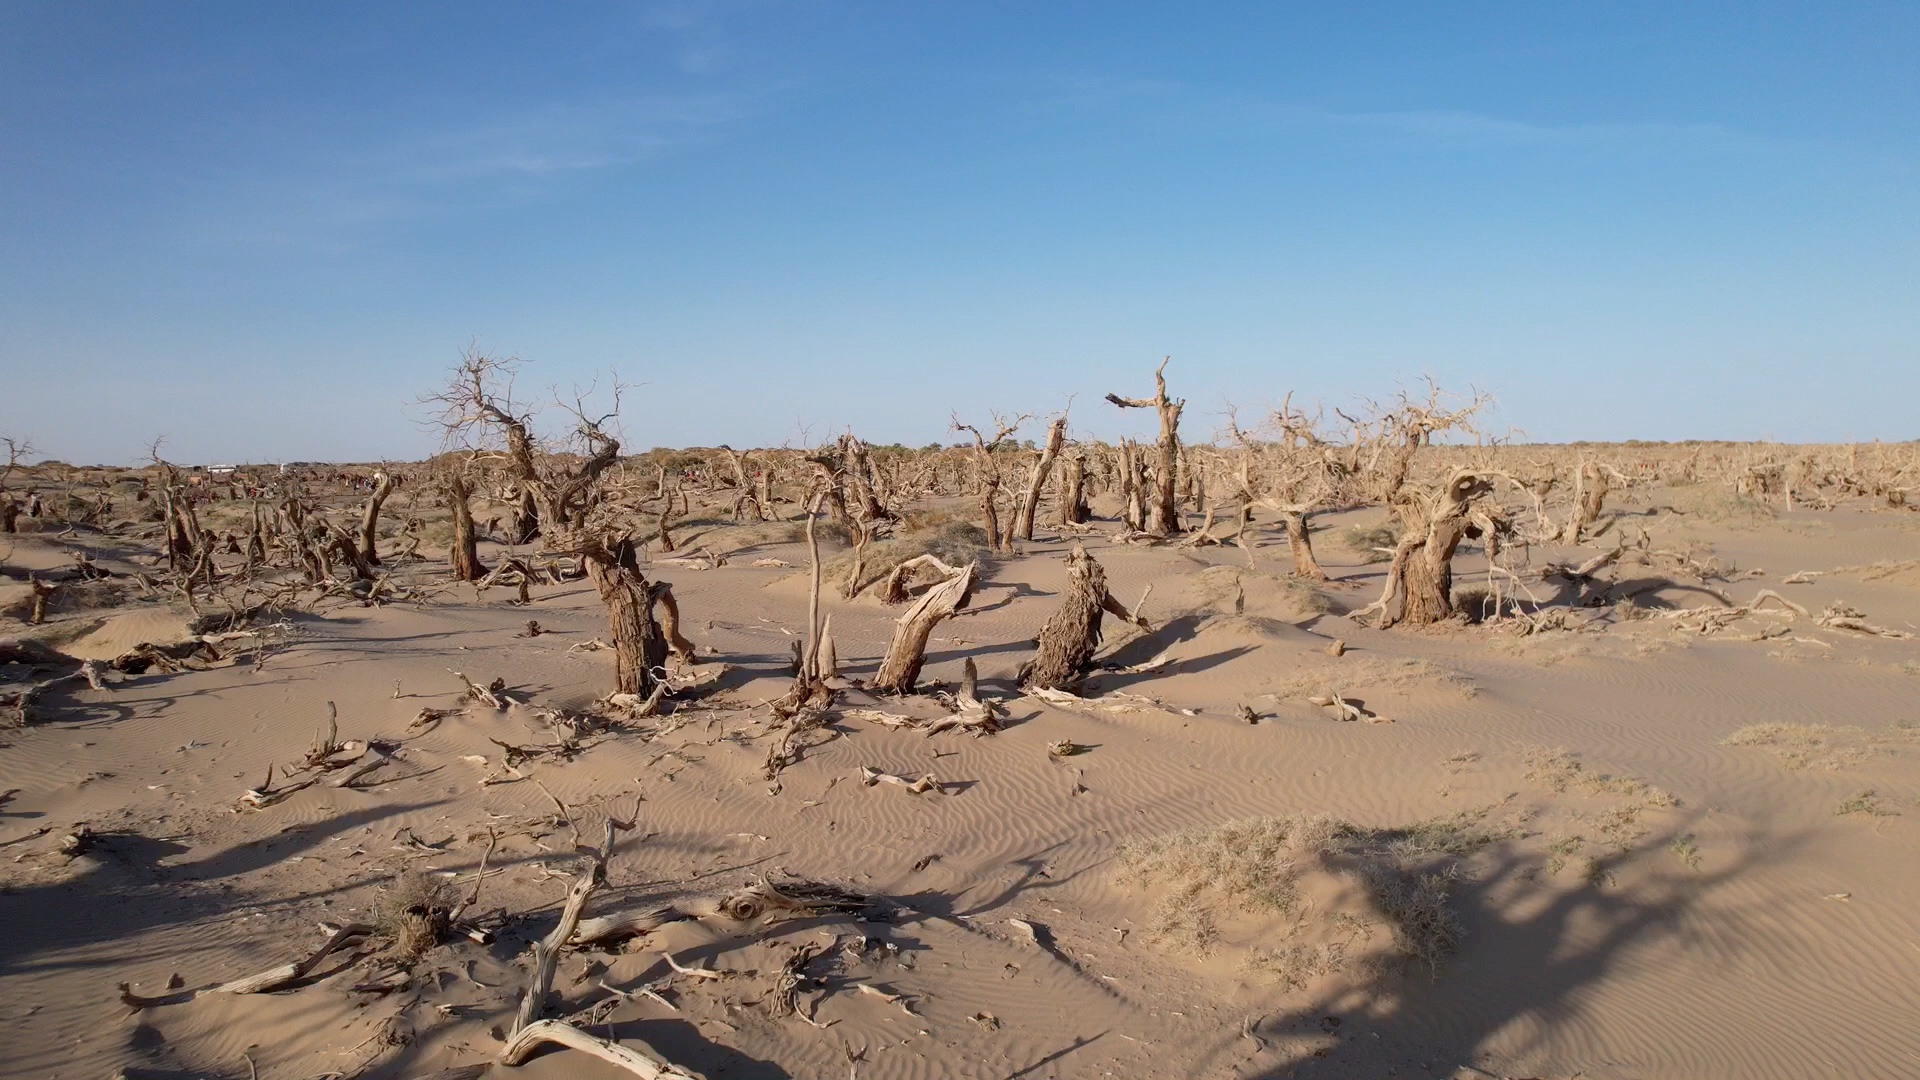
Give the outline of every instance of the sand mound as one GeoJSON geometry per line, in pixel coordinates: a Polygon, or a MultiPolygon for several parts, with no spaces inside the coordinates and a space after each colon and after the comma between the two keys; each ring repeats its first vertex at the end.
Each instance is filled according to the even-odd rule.
{"type": "Polygon", "coordinates": [[[188,619],[168,609],[149,607],[125,612],[107,618],[95,629],[65,646],[63,651],[82,659],[112,659],[143,643],[170,644],[187,640],[193,633],[188,619]]]}

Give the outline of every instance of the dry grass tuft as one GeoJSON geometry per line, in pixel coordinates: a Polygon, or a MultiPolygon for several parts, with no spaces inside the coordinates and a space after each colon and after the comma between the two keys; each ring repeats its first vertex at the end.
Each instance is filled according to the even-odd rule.
{"type": "Polygon", "coordinates": [[[1882,805],[1875,791],[1869,789],[1860,792],[1840,802],[1833,813],[1837,816],[1862,815],[1876,817],[1897,816],[1898,812],[1887,808],[1882,805]]]}
{"type": "Polygon", "coordinates": [[[1359,555],[1368,563],[1382,563],[1392,560],[1392,549],[1399,543],[1400,531],[1390,521],[1372,525],[1352,525],[1340,530],[1334,535],[1342,546],[1359,555]]]}
{"type": "Polygon", "coordinates": [[[1129,843],[1120,850],[1121,864],[1140,882],[1160,890],[1148,931],[1154,942],[1198,955],[1211,954],[1222,941],[1222,920],[1236,916],[1267,916],[1286,920],[1247,951],[1245,967],[1273,978],[1288,989],[1300,989],[1310,980],[1361,964],[1405,962],[1433,969],[1457,945],[1461,929],[1447,906],[1458,860],[1512,834],[1483,829],[1484,809],[1394,829],[1367,829],[1320,814],[1252,818],[1129,843]],[[1326,910],[1303,899],[1303,893],[1330,885],[1360,899],[1360,910],[1326,910]],[[1362,947],[1381,938],[1384,946],[1367,955],[1362,947]]]}
{"type": "Polygon", "coordinates": [[[1577,788],[1591,795],[1607,795],[1637,800],[1636,809],[1650,808],[1663,809],[1678,806],[1678,800],[1668,792],[1638,779],[1588,770],[1569,750],[1534,747],[1524,751],[1524,760],[1527,766],[1526,778],[1542,784],[1558,794],[1577,788]]]}
{"type": "Polygon", "coordinates": [[[1723,745],[1759,747],[1774,755],[1788,770],[1813,769],[1837,771],[1865,760],[1873,751],[1866,743],[1866,733],[1857,728],[1785,723],[1763,723],[1743,727],[1723,740],[1723,745]]]}
{"type": "MultiPolygon", "coordinates": [[[[931,553],[949,565],[960,566],[972,561],[984,561],[990,553],[988,538],[983,528],[972,522],[946,517],[933,517],[919,529],[909,528],[898,536],[870,544],[865,548],[861,588],[882,579],[901,563],[931,553]]],[[[849,549],[828,560],[822,570],[829,581],[843,581],[853,565],[854,553],[849,549]]]]}
{"type": "Polygon", "coordinates": [[[400,875],[382,894],[374,906],[371,921],[380,933],[393,941],[400,956],[408,961],[418,959],[437,945],[449,927],[450,913],[457,900],[455,888],[450,881],[411,871],[400,875]]]}
{"type": "Polygon", "coordinates": [[[1674,856],[1691,869],[1696,871],[1700,869],[1702,860],[1696,837],[1690,833],[1675,837],[1669,846],[1669,850],[1674,856]]]}

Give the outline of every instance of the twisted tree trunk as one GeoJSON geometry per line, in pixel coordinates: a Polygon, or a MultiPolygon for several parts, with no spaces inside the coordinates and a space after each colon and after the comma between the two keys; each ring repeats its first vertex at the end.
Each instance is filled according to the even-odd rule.
{"type": "MultiPolygon", "coordinates": [[[[608,611],[610,636],[615,650],[616,672],[614,692],[634,694],[644,698],[652,693],[656,680],[655,671],[664,669],[668,654],[668,640],[652,613],[658,595],[634,566],[631,544],[620,542],[610,549],[602,544],[591,545],[585,552],[586,571],[608,611]]],[[[676,627],[678,611],[674,608],[676,627]]]]}
{"type": "Polygon", "coordinates": [[[1072,690],[1079,686],[1100,643],[1103,614],[1108,612],[1144,628],[1147,622],[1113,598],[1107,588],[1102,566],[1077,542],[1068,554],[1068,584],[1060,605],[1041,628],[1036,656],[1023,674],[1022,685],[1028,689],[1072,690]]]}
{"type": "Polygon", "coordinates": [[[1452,600],[1452,558],[1461,540],[1493,530],[1491,517],[1474,511],[1473,500],[1491,491],[1491,484],[1469,472],[1458,472],[1440,491],[1431,493],[1415,491],[1407,494],[1398,510],[1406,529],[1396,548],[1380,599],[1353,614],[1358,617],[1378,611],[1382,628],[1401,622],[1416,626],[1431,625],[1452,618],[1456,612],[1452,600]],[[1390,607],[1397,594],[1403,597],[1397,617],[1390,607]]]}
{"type": "Polygon", "coordinates": [[[1052,421],[1046,442],[1017,510],[1012,527],[1012,535],[1019,539],[1032,541],[1034,522],[1041,494],[1064,444],[1067,420],[1064,415],[1052,421]]]}
{"type": "Polygon", "coordinates": [[[908,693],[912,691],[924,662],[925,651],[934,625],[963,608],[970,597],[978,565],[970,562],[955,575],[930,589],[899,619],[887,653],[871,686],[877,692],[908,693]]]}
{"type": "Polygon", "coordinates": [[[1085,523],[1091,515],[1086,496],[1086,460],[1084,452],[1077,452],[1063,463],[1060,495],[1058,501],[1058,522],[1063,525],[1075,525],[1085,523]]]}
{"type": "Polygon", "coordinates": [[[453,526],[453,539],[449,554],[449,560],[454,579],[460,581],[478,581],[487,574],[477,554],[477,538],[470,506],[471,490],[465,478],[458,475],[450,475],[443,480],[443,490],[448,502],[453,526]]]}
{"type": "Polygon", "coordinates": [[[1288,508],[1281,511],[1294,565],[1293,574],[1298,577],[1315,582],[1327,581],[1328,577],[1317,561],[1312,547],[1306,511],[1288,508]]]}

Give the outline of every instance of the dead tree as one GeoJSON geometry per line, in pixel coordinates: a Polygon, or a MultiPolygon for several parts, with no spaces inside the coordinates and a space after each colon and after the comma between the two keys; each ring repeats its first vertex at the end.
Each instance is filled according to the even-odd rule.
{"type": "Polygon", "coordinates": [[[1228,429],[1240,447],[1238,475],[1242,498],[1248,501],[1241,518],[1243,530],[1254,504],[1278,513],[1287,537],[1294,576],[1319,583],[1328,580],[1312,549],[1309,514],[1327,503],[1337,492],[1337,475],[1329,449],[1315,432],[1313,419],[1293,411],[1289,402],[1274,412],[1268,423],[1279,439],[1261,444],[1240,429],[1235,419],[1229,418],[1228,429]]]}
{"type": "Polygon", "coordinates": [[[1059,525],[1077,525],[1086,523],[1092,515],[1087,503],[1086,484],[1087,459],[1084,449],[1078,447],[1064,459],[1057,510],[1059,525]]]}
{"type": "Polygon", "coordinates": [[[1396,508],[1406,529],[1395,549],[1381,598],[1352,614],[1356,620],[1378,612],[1382,628],[1399,623],[1420,626],[1442,622],[1456,615],[1452,599],[1452,557],[1463,538],[1496,538],[1502,526],[1493,509],[1479,503],[1492,489],[1491,481],[1468,470],[1458,470],[1437,491],[1407,490],[1396,508]],[[1397,597],[1401,600],[1397,614],[1392,606],[1397,597]]]}
{"type": "Polygon", "coordinates": [[[885,506],[879,474],[866,444],[852,433],[848,432],[841,436],[837,443],[840,459],[840,467],[855,498],[858,516],[869,522],[875,523],[891,519],[893,515],[885,506]]]}
{"type": "Polygon", "coordinates": [[[1017,509],[1010,532],[1011,537],[1032,541],[1035,518],[1042,492],[1064,445],[1068,417],[1064,414],[1051,422],[1047,438],[1017,509]]]}
{"type": "Polygon", "coordinates": [[[770,511],[762,494],[753,485],[746,470],[746,462],[755,451],[737,452],[725,444],[718,448],[727,455],[734,478],[737,493],[732,508],[732,516],[735,521],[743,520],[743,508],[751,507],[754,521],[766,521],[770,511]]]}
{"type": "Polygon", "coordinates": [[[440,478],[440,488],[450,511],[452,538],[448,557],[453,579],[460,581],[477,581],[485,577],[487,572],[478,555],[477,536],[470,503],[472,492],[469,480],[465,472],[467,462],[461,461],[450,465],[440,478]]]}
{"type": "Polygon", "coordinates": [[[970,599],[978,564],[970,562],[955,574],[932,587],[899,618],[887,653],[871,685],[875,691],[902,694],[912,692],[924,662],[925,652],[935,625],[964,607],[970,599]]]}
{"type": "Polygon", "coordinates": [[[531,544],[540,534],[540,521],[538,507],[531,490],[517,484],[509,505],[510,522],[508,541],[515,546],[531,544]]]}
{"type": "Polygon", "coordinates": [[[1580,544],[1584,531],[1597,522],[1604,511],[1605,501],[1612,489],[1611,480],[1618,480],[1625,484],[1628,480],[1615,467],[1593,460],[1580,462],[1574,471],[1574,492],[1568,519],[1558,538],[1559,542],[1566,545],[1580,544]]]}
{"type": "Polygon", "coordinates": [[[22,507],[11,494],[4,490],[4,483],[20,465],[23,458],[35,451],[30,442],[12,437],[0,437],[0,445],[6,449],[6,460],[4,466],[0,466],[0,533],[15,533],[17,529],[16,521],[22,507]]]}
{"type": "Polygon", "coordinates": [[[982,524],[992,550],[1003,550],[1010,547],[1011,530],[1003,534],[1000,528],[997,500],[1003,481],[996,451],[1030,417],[1024,414],[1008,420],[996,413],[992,417],[995,424],[995,433],[992,439],[987,439],[976,426],[961,423],[956,415],[952,422],[953,430],[970,433],[974,439],[979,472],[982,524]]]}
{"type": "Polygon", "coordinates": [[[364,505],[359,531],[361,556],[367,564],[377,566],[380,562],[376,545],[376,527],[383,504],[390,495],[393,487],[392,477],[384,471],[376,473],[375,486],[364,505]]]}
{"type": "Polygon", "coordinates": [[[1077,542],[1067,556],[1068,583],[1061,603],[1040,630],[1036,656],[1023,673],[1022,686],[1029,689],[1071,690],[1079,686],[1100,643],[1103,614],[1107,613],[1147,630],[1148,622],[1112,596],[1107,587],[1102,566],[1077,542]]]}
{"type": "Polygon", "coordinates": [[[1155,489],[1149,504],[1149,519],[1144,530],[1165,538],[1182,531],[1177,502],[1180,449],[1178,426],[1185,399],[1176,401],[1169,398],[1164,372],[1171,357],[1167,357],[1155,372],[1156,392],[1152,399],[1125,398],[1110,392],[1105,399],[1121,408],[1154,408],[1161,424],[1154,478],[1155,489]]]}
{"type": "Polygon", "coordinates": [[[614,410],[595,420],[578,401],[568,408],[576,423],[572,452],[560,453],[541,447],[531,430],[529,417],[517,410],[510,397],[511,379],[518,362],[469,353],[457,367],[448,388],[426,400],[443,406],[442,422],[451,440],[479,433],[504,442],[503,458],[508,475],[534,498],[542,525],[541,540],[547,552],[578,556],[607,609],[616,658],[615,693],[647,697],[661,679],[669,647],[691,662],[693,646],[678,634],[678,611],[667,582],[649,583],[638,567],[633,542],[615,523],[616,514],[604,503],[603,475],[619,458],[620,442],[603,428],[618,412],[620,387],[614,387],[614,410]],[[657,606],[669,614],[671,625],[664,629],[654,615],[657,606]]]}

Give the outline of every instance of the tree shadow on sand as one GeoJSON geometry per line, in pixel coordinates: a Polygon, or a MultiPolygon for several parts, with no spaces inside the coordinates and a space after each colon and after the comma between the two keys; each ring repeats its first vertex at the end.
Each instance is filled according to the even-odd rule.
{"type": "MultiPolygon", "coordinates": [[[[1465,930],[1461,948],[1434,971],[1384,973],[1250,1019],[1245,1031],[1225,1038],[1205,1058],[1206,1071],[1224,1067],[1247,1078],[1375,1078],[1388,1076],[1507,1077],[1516,1068],[1531,1077],[1554,1055],[1549,1033],[1580,1015],[1586,1000],[1631,953],[1661,944],[1683,951],[1689,943],[1688,923],[1712,892],[1760,866],[1788,859],[1807,842],[1806,836],[1750,836],[1731,862],[1707,871],[1691,870],[1663,850],[1685,828],[1675,828],[1618,857],[1639,860],[1630,885],[1569,885],[1564,879],[1543,881],[1540,854],[1504,845],[1472,863],[1477,868],[1456,885],[1451,903],[1465,930]],[[1498,1035],[1498,1058],[1489,1050],[1498,1035]]],[[[1748,912],[1718,904],[1712,915],[1719,922],[1742,920],[1748,912]]],[[[1597,1062],[1555,1062],[1553,1074],[1574,1073],[1597,1062]]],[[[1596,876],[1604,878],[1611,870],[1603,861],[1596,876]]]]}

